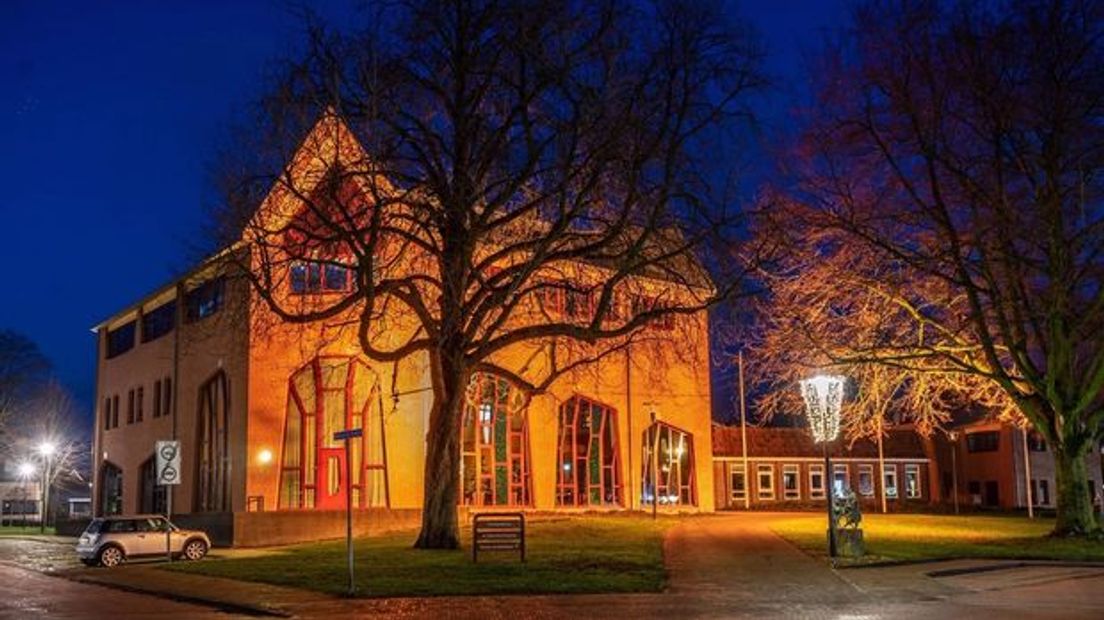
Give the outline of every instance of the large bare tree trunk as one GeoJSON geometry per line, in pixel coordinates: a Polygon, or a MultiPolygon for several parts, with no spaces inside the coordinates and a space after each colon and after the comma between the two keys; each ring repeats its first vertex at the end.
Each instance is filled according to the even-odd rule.
{"type": "Polygon", "coordinates": [[[430,415],[425,468],[422,528],[414,547],[425,549],[455,549],[459,547],[459,533],[457,513],[459,474],[459,430],[468,376],[468,372],[452,352],[431,352],[431,372],[434,389],[434,401],[430,415]]]}
{"type": "Polygon", "coordinates": [[[1089,487],[1089,480],[1085,457],[1090,443],[1082,441],[1074,442],[1057,441],[1054,445],[1055,470],[1056,474],[1056,496],[1057,518],[1053,533],[1056,536],[1082,535],[1096,530],[1097,526],[1093,508],[1093,493],[1089,487]]]}

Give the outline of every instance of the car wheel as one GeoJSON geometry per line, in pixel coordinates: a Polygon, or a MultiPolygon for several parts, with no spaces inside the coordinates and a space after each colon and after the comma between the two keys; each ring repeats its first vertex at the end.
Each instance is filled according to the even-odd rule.
{"type": "Polygon", "coordinates": [[[119,547],[113,546],[108,546],[101,550],[98,556],[98,564],[108,568],[117,566],[125,560],[125,556],[123,552],[119,547]]]}
{"type": "Polygon", "coordinates": [[[194,561],[202,559],[206,554],[208,549],[206,543],[201,540],[193,540],[186,543],[183,552],[183,556],[190,561],[194,561]]]}

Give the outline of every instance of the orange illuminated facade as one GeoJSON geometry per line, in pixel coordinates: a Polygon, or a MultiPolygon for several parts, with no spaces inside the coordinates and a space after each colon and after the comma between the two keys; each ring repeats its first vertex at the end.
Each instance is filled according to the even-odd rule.
{"type": "MultiPolygon", "coordinates": [[[[432,400],[427,359],[418,353],[396,364],[379,364],[362,355],[355,327],[342,320],[296,325],[280,323],[243,279],[231,277],[217,257],[99,324],[94,512],[165,512],[171,492],[172,512],[180,521],[198,521],[225,534],[221,540],[241,544],[288,542],[336,535],[347,499],[359,512],[390,523],[416,518],[422,502],[426,434],[432,400]],[[181,484],[168,491],[153,484],[151,457],[156,440],[179,439],[184,456],[181,484]],[[362,428],[349,447],[333,438],[334,431],[362,428]]],[[[707,320],[704,312],[670,318],[646,329],[654,342],[676,334],[684,347],[635,346],[564,374],[544,393],[529,394],[502,375],[477,372],[467,390],[460,433],[460,503],[466,511],[506,507],[530,510],[627,510],[647,508],[655,500],[666,510],[712,511],[714,507],[707,320]]],[[[339,265],[321,262],[292,264],[286,294],[340,292],[349,286],[351,274],[339,265]]],[[[521,344],[494,361],[517,374],[539,362],[539,350],[521,344]]],[[[352,140],[339,120],[327,116],[306,140],[352,140]]],[[[259,208],[277,218],[282,198],[274,193],[259,208]]],[[[554,311],[570,312],[578,302],[566,294],[554,311]]]]}

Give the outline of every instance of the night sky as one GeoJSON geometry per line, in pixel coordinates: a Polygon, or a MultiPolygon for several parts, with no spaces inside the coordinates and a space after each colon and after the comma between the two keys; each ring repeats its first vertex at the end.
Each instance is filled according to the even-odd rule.
{"type": "MultiPolygon", "coordinates": [[[[94,395],[95,344],[90,327],[185,269],[203,243],[199,237],[209,193],[205,169],[237,114],[261,92],[267,66],[301,41],[301,23],[288,2],[268,0],[225,2],[208,1],[106,2],[31,0],[0,0],[0,219],[5,240],[0,245],[0,263],[6,266],[8,282],[0,299],[0,328],[14,329],[33,339],[53,362],[58,376],[88,408],[94,395]]],[[[734,10],[754,23],[768,51],[766,66],[777,87],[760,101],[766,137],[785,127],[787,111],[806,94],[804,58],[816,49],[824,33],[846,24],[846,0],[768,0],[738,4],[734,10]]],[[[358,2],[310,3],[323,17],[349,24],[359,21],[358,2]]]]}

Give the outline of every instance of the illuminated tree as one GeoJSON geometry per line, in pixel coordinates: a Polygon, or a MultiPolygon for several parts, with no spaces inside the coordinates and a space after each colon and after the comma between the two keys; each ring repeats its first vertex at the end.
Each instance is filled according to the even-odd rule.
{"type": "Polygon", "coordinates": [[[823,287],[808,313],[833,318],[840,306],[869,303],[874,327],[866,339],[846,340],[846,325],[827,353],[840,364],[879,364],[915,373],[915,384],[933,374],[972,382],[977,390],[1025,417],[1054,448],[1058,489],[1056,534],[1080,534],[1096,529],[1084,457],[1098,442],[1104,417],[1104,223],[1100,191],[1104,153],[1100,122],[1104,94],[1104,42],[1099,4],[1087,2],[1016,1],[1001,5],[928,2],[872,2],[857,9],[855,27],[840,46],[824,57],[816,109],[811,114],[796,157],[797,192],[780,206],[809,263],[792,265],[798,279],[832,261],[835,294],[823,287]]]}
{"type": "Polygon", "coordinates": [[[534,394],[546,389],[558,377],[658,331],[644,328],[672,322],[701,325],[702,310],[738,292],[744,263],[715,257],[718,249],[726,252],[736,224],[716,186],[731,181],[723,155],[748,117],[743,94],[759,85],[756,50],[747,32],[733,28],[710,2],[409,2],[386,5],[364,33],[343,34],[313,25],[306,54],[288,65],[262,108],[262,119],[245,134],[245,159],[228,159],[220,169],[230,208],[219,215],[228,242],[244,237],[251,252],[238,254],[258,296],[281,322],[346,322],[369,359],[396,364],[420,355],[428,358],[434,398],[428,429],[422,529],[416,547],[449,549],[458,545],[459,429],[467,385],[475,372],[494,371],[534,394]],[[532,362],[515,369],[500,364],[503,351],[530,350],[532,362]],[[290,298],[280,293],[289,288],[321,293],[290,298]],[[255,210],[264,195],[270,209],[255,210]]]}

